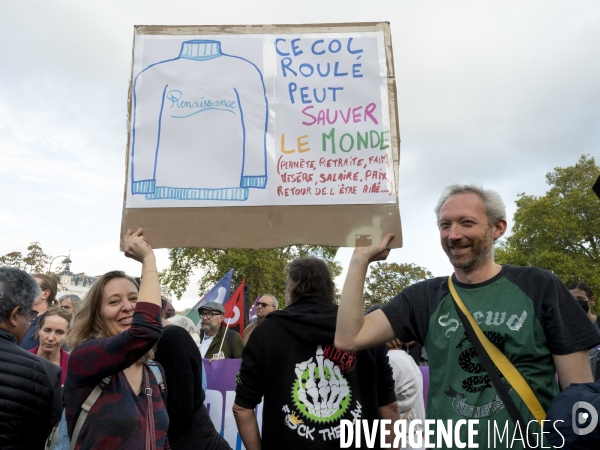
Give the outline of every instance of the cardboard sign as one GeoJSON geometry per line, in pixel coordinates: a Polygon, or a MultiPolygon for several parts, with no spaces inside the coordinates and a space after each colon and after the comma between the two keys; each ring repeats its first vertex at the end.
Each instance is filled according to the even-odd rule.
{"type": "Polygon", "coordinates": [[[389,23],[339,25],[199,27],[136,27],[129,108],[129,133],[122,233],[140,226],[153,247],[214,247],[266,248],[295,244],[354,246],[358,242],[376,241],[389,232],[397,234],[391,246],[401,247],[401,232],[397,198],[399,139],[389,23]]]}

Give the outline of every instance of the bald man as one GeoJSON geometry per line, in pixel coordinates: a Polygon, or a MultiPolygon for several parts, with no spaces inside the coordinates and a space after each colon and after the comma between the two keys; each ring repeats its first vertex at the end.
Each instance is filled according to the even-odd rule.
{"type": "Polygon", "coordinates": [[[260,324],[268,314],[278,309],[278,303],[275,297],[269,294],[264,294],[259,300],[257,304],[257,320],[248,325],[245,329],[243,335],[242,341],[245,347],[249,339],[251,334],[258,324],[260,324]]]}

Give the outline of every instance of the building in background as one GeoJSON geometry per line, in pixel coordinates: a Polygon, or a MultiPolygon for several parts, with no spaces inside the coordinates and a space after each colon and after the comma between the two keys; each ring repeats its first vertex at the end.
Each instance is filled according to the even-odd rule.
{"type": "MultiPolygon", "coordinates": [[[[85,297],[93,284],[100,276],[91,276],[86,274],[85,272],[75,273],[71,271],[70,266],[71,261],[70,256],[58,266],[57,271],[52,275],[58,280],[58,290],[57,299],[68,294],[73,294],[78,296],[82,299],[85,297]]],[[[165,297],[167,300],[172,302],[172,295],[165,286],[161,286],[161,295],[165,297]]]]}

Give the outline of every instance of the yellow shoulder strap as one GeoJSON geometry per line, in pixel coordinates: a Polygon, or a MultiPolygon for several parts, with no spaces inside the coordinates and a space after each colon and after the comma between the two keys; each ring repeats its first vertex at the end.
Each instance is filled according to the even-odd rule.
{"type": "Polygon", "coordinates": [[[546,413],[528,384],[519,372],[501,351],[493,344],[487,338],[458,295],[452,281],[450,276],[448,280],[449,289],[454,299],[471,324],[479,340],[496,366],[523,400],[531,413],[538,422],[542,425],[541,421],[545,419],[546,413]]]}

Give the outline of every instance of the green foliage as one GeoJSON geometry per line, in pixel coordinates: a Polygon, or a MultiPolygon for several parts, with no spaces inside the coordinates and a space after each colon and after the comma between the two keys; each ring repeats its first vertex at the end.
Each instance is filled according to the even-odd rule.
{"type": "Polygon", "coordinates": [[[6,266],[20,268],[24,268],[23,258],[21,252],[11,252],[7,254],[0,257],[0,266],[6,266]]]}
{"type": "Polygon", "coordinates": [[[379,262],[372,267],[366,282],[364,297],[364,307],[366,309],[375,304],[382,303],[386,303],[398,293],[408,286],[416,282],[431,278],[433,275],[426,269],[414,264],[403,264],[379,262]]]}
{"type": "Polygon", "coordinates": [[[334,260],[338,247],[329,247],[301,245],[270,249],[236,249],[175,248],[169,250],[170,267],[161,273],[161,281],[180,299],[190,282],[190,277],[195,269],[200,268],[204,273],[198,284],[198,295],[201,297],[231,269],[234,269],[232,287],[239,285],[244,278],[250,287],[250,297],[252,301],[260,295],[267,294],[275,295],[281,308],[285,305],[285,293],[286,267],[289,262],[298,257],[307,256],[314,256],[324,259],[331,269],[334,277],[338,276],[341,272],[341,265],[334,260]]]}
{"type": "Polygon", "coordinates": [[[51,258],[51,257],[44,253],[39,242],[33,242],[26,248],[29,252],[24,258],[21,252],[14,251],[0,257],[0,266],[5,266],[16,267],[27,271],[30,273],[43,273],[51,258]]]}
{"type": "Polygon", "coordinates": [[[517,206],[512,233],[497,249],[495,258],[497,262],[523,266],[537,266],[551,271],[567,284],[578,281],[583,281],[589,284],[595,292],[600,293],[600,272],[599,268],[600,256],[600,201],[593,192],[591,188],[600,174],[600,169],[596,164],[593,157],[582,155],[574,166],[556,169],[546,175],[547,182],[550,188],[545,195],[539,197],[521,194],[516,202],[517,206]]]}
{"type": "Polygon", "coordinates": [[[30,252],[23,259],[24,264],[29,268],[29,273],[44,273],[45,266],[51,261],[51,257],[45,254],[40,246],[39,242],[32,242],[26,249],[30,252]]]}

